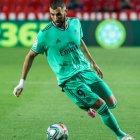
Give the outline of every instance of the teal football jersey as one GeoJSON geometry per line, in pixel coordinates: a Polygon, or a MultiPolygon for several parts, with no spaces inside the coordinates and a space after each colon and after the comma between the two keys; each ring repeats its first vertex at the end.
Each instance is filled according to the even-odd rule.
{"type": "Polygon", "coordinates": [[[83,70],[91,68],[90,67],[90,65],[80,48],[81,43],[81,39],[83,36],[83,34],[81,26],[79,19],[75,18],[68,18],[67,21],[67,27],[66,29],[62,29],[58,27],[52,22],[49,23],[46,28],[45,28],[37,34],[36,40],[35,41],[31,49],[35,52],[40,54],[44,54],[45,53],[47,59],[50,66],[56,75],[58,82],[59,86],[61,84],[70,78],[74,75],[83,70]]]}

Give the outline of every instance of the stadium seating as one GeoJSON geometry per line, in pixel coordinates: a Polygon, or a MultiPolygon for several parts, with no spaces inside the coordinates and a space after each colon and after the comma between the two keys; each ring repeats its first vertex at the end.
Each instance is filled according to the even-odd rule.
{"type": "MultiPolygon", "coordinates": [[[[47,12],[50,0],[0,0],[0,13],[1,11],[6,12],[12,12],[10,11],[18,12],[20,11],[24,12],[29,10],[30,11],[36,11],[47,12]]],[[[85,12],[100,11],[116,11],[120,10],[120,8],[121,0],[82,0],[80,1],[83,6],[83,10],[81,10],[85,12]]],[[[137,10],[140,11],[140,0],[131,0],[130,3],[131,6],[133,10],[137,10]]],[[[68,0],[64,0],[68,3],[67,4],[68,6],[69,2],[68,0]]],[[[77,10],[76,8],[72,10],[77,10]]]]}
{"type": "MultiPolygon", "coordinates": [[[[34,19],[38,19],[35,15],[39,13],[43,14],[47,13],[49,10],[49,6],[50,0],[0,0],[0,19],[7,19],[9,18],[9,14],[11,14],[13,19],[16,18],[20,15],[21,20],[22,18],[21,14],[22,15],[28,17],[26,16],[30,13],[33,13],[36,18],[34,19]],[[15,13],[15,17],[14,16],[15,13]]],[[[79,0],[78,3],[79,1],[82,6],[82,10],[80,7],[80,9],[75,7],[75,8],[69,10],[69,15],[71,16],[75,15],[76,12],[82,13],[103,12],[118,12],[128,10],[126,5],[122,6],[122,0],[79,0]]],[[[130,11],[140,12],[140,0],[130,0],[129,7],[130,5],[129,11],[132,10],[130,11]]],[[[63,0],[66,2],[67,6],[69,6],[70,2],[69,0],[63,0]]]]}

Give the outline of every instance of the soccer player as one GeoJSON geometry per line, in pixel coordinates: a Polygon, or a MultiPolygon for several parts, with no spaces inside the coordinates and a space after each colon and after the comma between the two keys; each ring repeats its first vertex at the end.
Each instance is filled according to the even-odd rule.
{"type": "Polygon", "coordinates": [[[106,83],[102,80],[103,76],[101,71],[89,52],[82,38],[83,37],[82,28],[80,22],[77,18],[71,18],[67,17],[67,10],[66,6],[62,0],[53,0],[50,4],[50,8],[49,8],[52,21],[42,30],[37,34],[35,41],[25,59],[23,66],[21,78],[19,84],[15,87],[13,92],[15,96],[19,97],[24,87],[25,81],[28,73],[36,56],[39,54],[45,54],[49,64],[56,76],[58,81],[58,84],[67,95],[77,106],[86,111],[87,111],[90,116],[95,116],[95,110],[99,114],[104,124],[112,130],[116,136],[117,140],[134,140],[134,139],[121,130],[113,114],[111,113],[109,108],[115,108],[116,104],[116,100],[110,89],[106,83]]]}

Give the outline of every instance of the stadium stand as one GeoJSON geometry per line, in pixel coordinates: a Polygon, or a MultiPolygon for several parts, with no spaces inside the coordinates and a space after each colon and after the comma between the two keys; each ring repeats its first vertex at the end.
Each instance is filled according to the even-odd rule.
{"type": "MultiPolygon", "coordinates": [[[[98,20],[106,18],[118,18],[122,17],[127,20],[132,18],[133,19],[140,19],[140,0],[65,0],[69,9],[69,16],[77,16],[80,18],[84,18],[85,20],[90,19],[94,20],[98,20]]],[[[0,20],[10,19],[11,20],[26,20],[24,19],[33,20],[37,19],[41,20],[45,20],[49,18],[49,12],[48,14],[50,0],[0,0],[0,20]]]]}

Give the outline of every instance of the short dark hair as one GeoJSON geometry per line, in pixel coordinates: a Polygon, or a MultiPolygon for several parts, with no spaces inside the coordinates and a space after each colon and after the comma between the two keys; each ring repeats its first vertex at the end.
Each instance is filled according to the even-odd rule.
{"type": "Polygon", "coordinates": [[[50,6],[53,10],[57,9],[57,7],[65,8],[64,7],[66,6],[64,2],[62,1],[64,0],[52,0],[50,4],[50,6]]]}

